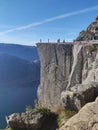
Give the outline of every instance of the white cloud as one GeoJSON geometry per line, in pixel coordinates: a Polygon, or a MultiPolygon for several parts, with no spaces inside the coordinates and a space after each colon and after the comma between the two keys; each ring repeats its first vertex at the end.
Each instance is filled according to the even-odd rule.
{"type": "Polygon", "coordinates": [[[30,24],[23,26],[21,26],[16,28],[5,30],[7,31],[0,32],[0,35],[7,33],[10,33],[11,32],[23,30],[34,27],[44,24],[50,22],[61,19],[72,16],[84,13],[96,10],[98,10],[98,6],[94,6],[94,7],[87,8],[82,10],[75,11],[70,13],[66,13],[58,16],[46,19],[42,21],[36,22],[34,22],[30,24]]]}

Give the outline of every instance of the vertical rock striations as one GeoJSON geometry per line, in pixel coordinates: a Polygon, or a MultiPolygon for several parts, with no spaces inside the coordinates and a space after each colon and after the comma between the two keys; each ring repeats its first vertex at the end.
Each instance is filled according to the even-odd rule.
{"type": "Polygon", "coordinates": [[[42,43],[42,44],[39,43],[37,44],[40,57],[41,63],[41,81],[40,86],[38,92],[38,98],[40,103],[41,101],[41,104],[45,105],[49,107],[50,107],[54,106],[59,105],[60,101],[61,92],[66,89],[68,82],[70,73],[71,73],[73,61],[73,45],[71,44],[46,44],[42,43]]]}
{"type": "MultiPolygon", "coordinates": [[[[90,101],[93,100],[95,92],[95,88],[97,88],[90,84],[92,84],[92,82],[98,82],[98,56],[97,49],[98,51],[98,44],[94,44],[90,43],[82,44],[81,43],[75,44],[76,43],[71,44],[65,43],[67,44],[57,44],[55,43],[51,44],[43,43],[39,43],[37,44],[41,62],[41,82],[38,91],[38,99],[40,103],[47,106],[48,107],[53,108],[59,105],[63,102],[65,108],[67,102],[75,102],[75,105],[76,109],[80,109],[85,103],[90,101]],[[86,93],[89,93],[91,94],[91,95],[87,97],[93,96],[92,97],[87,99],[86,98],[86,93]],[[73,95],[70,100],[67,100],[69,96],[70,99],[70,91],[72,92],[71,95],[73,95]],[[79,88],[81,88],[81,92],[80,90],[79,88]],[[79,92],[77,91],[78,89],[79,91],[79,92]],[[93,93],[93,95],[92,95],[92,91],[93,93]],[[92,87],[94,88],[93,90],[92,87]],[[69,95],[68,93],[69,90],[69,95]],[[67,92],[67,97],[66,95],[67,92]]],[[[70,107],[74,105],[72,104],[74,103],[70,104],[70,107]]]]}
{"type": "Polygon", "coordinates": [[[83,45],[77,44],[78,45],[74,45],[73,50],[73,59],[74,59],[71,72],[70,74],[69,81],[67,88],[69,88],[75,85],[76,84],[78,84],[82,82],[82,76],[83,62],[83,48],[84,50],[83,45]]]}

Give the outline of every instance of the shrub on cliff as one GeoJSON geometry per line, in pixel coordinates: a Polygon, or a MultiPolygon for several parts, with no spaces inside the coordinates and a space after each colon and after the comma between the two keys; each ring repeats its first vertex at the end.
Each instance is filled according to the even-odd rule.
{"type": "Polygon", "coordinates": [[[51,115],[55,115],[54,112],[53,112],[49,109],[46,107],[45,107],[38,103],[37,99],[35,102],[35,107],[33,108],[30,106],[26,106],[25,111],[30,113],[31,112],[33,111],[35,113],[39,113],[43,115],[50,116],[51,115]]]}
{"type": "Polygon", "coordinates": [[[13,130],[11,128],[7,128],[6,130],[13,130]]]}
{"type": "Polygon", "coordinates": [[[89,53],[96,52],[98,51],[98,45],[94,44],[92,45],[90,45],[86,46],[86,49],[89,53]]]}
{"type": "Polygon", "coordinates": [[[38,101],[35,101],[35,106],[34,111],[37,113],[41,113],[43,115],[47,115],[48,116],[52,114],[51,110],[45,107],[38,103],[38,101]]]}
{"type": "Polygon", "coordinates": [[[65,122],[70,118],[76,114],[78,112],[71,110],[62,110],[59,114],[57,120],[58,127],[61,127],[63,124],[65,122]]]}
{"type": "Polygon", "coordinates": [[[42,106],[39,106],[37,107],[33,110],[37,113],[41,113],[43,115],[50,115],[51,113],[50,109],[47,108],[42,106]]]}

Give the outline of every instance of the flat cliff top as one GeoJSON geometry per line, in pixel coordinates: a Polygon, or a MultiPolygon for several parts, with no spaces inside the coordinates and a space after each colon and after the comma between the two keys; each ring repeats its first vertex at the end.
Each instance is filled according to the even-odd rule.
{"type": "Polygon", "coordinates": [[[49,45],[53,44],[51,45],[67,45],[65,44],[69,45],[73,45],[75,43],[73,42],[65,42],[67,43],[59,42],[60,43],[56,42],[39,42],[35,44],[40,45],[47,45],[45,44],[49,45]]]}
{"type": "Polygon", "coordinates": [[[78,41],[68,42],[62,43],[64,42],[57,43],[59,42],[40,42],[36,43],[38,47],[39,46],[42,45],[40,46],[45,45],[59,45],[57,46],[64,45],[74,45],[78,44],[79,45],[83,45],[94,44],[98,44],[98,40],[86,40],[82,41],[78,41]]]}

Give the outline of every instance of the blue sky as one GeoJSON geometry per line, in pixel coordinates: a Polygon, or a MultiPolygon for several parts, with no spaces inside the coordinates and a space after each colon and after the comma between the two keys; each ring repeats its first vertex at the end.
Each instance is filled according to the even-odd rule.
{"type": "Polygon", "coordinates": [[[33,45],[38,42],[41,38],[43,42],[47,42],[47,39],[50,39],[50,42],[55,42],[60,37],[61,41],[65,39],[65,41],[71,41],[75,39],[78,35],[79,32],[87,27],[95,18],[98,14],[98,0],[0,0],[0,42],[7,43],[14,43],[28,45],[33,45]]]}

